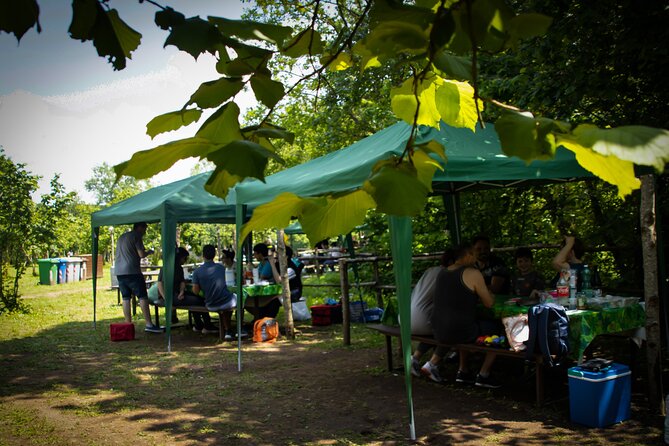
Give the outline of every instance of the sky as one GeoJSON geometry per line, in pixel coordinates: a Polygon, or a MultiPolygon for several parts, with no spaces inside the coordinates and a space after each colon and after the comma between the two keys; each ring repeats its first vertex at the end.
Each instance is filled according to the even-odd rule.
{"type": "MultiPolygon", "coordinates": [[[[110,4],[131,27],[143,35],[141,43],[124,70],[115,72],[112,66],[99,56],[91,42],[82,42],[70,39],[67,31],[71,18],[71,0],[39,0],[42,32],[38,34],[34,28],[28,31],[18,44],[13,34],[0,33],[0,146],[15,163],[23,163],[29,172],[42,177],[34,199],[48,192],[51,178],[58,173],[67,191],[76,191],[85,202],[94,203],[94,195],[84,190],[84,182],[92,176],[92,168],[105,162],[114,165],[130,159],[133,153],[174,140],[192,136],[204,119],[180,130],[159,135],[152,140],[146,133],[146,124],[155,116],[180,109],[201,83],[218,78],[214,68],[215,58],[203,54],[197,60],[172,46],[162,48],[167,34],[152,23],[157,7],[147,2],[111,0],[110,4]]],[[[167,0],[158,3],[181,12],[187,17],[212,15],[238,19],[247,3],[243,5],[240,0],[167,0]]],[[[152,184],[163,184],[187,177],[196,163],[196,159],[182,160],[167,171],[152,178],[152,184]]],[[[241,99],[242,110],[254,103],[253,95],[248,93],[241,99]]]]}

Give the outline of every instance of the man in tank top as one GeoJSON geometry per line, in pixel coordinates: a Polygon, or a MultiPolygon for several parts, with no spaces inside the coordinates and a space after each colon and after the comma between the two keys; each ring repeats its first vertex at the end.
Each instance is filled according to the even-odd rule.
{"type": "MultiPolygon", "coordinates": [[[[451,344],[466,343],[474,343],[479,336],[502,333],[500,321],[490,321],[477,318],[477,306],[479,301],[488,308],[494,304],[494,297],[486,285],[483,275],[475,266],[476,256],[472,246],[466,243],[456,250],[454,263],[439,273],[435,287],[434,306],[431,322],[434,335],[439,342],[451,344]]],[[[490,370],[496,356],[494,352],[487,353],[478,374],[475,375],[469,371],[468,352],[459,351],[459,369],[456,376],[456,382],[474,384],[480,387],[496,388],[501,386],[490,374],[490,370]]],[[[439,347],[428,362],[420,369],[422,373],[437,382],[443,381],[438,371],[438,364],[447,351],[447,347],[439,347]]]]}

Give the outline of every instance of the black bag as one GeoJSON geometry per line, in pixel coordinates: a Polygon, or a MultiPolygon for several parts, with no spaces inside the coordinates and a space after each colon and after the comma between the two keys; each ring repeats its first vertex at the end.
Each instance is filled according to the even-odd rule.
{"type": "Polygon", "coordinates": [[[544,363],[552,367],[558,365],[566,358],[569,351],[568,335],[569,331],[569,319],[563,307],[552,303],[542,304],[531,307],[528,311],[529,338],[526,342],[527,346],[526,358],[531,361],[533,354],[540,354],[544,356],[544,363]]]}

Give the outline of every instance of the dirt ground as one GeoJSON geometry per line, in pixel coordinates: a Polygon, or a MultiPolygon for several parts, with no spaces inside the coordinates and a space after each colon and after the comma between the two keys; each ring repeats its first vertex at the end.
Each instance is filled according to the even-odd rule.
{"type": "Polygon", "coordinates": [[[409,414],[403,373],[386,371],[385,347],[362,348],[355,345],[344,347],[331,339],[335,330],[330,327],[317,328],[305,326],[296,342],[281,340],[274,344],[243,343],[243,369],[251,373],[237,373],[236,343],[221,344],[184,329],[174,331],[174,355],[199,355],[210,359],[210,366],[199,365],[178,370],[170,369],[170,355],[164,353],[164,337],[139,332],[136,341],[116,348],[150,349],[164,358],[155,365],[161,375],[187,373],[193,389],[169,387],[169,380],[157,387],[139,379],[121,389],[106,388],[90,377],[112,366],[112,353],[94,354],[85,352],[63,356],[62,365],[41,369],[30,351],[9,357],[0,374],[0,419],[22,413],[36,430],[43,426],[47,432],[31,438],[8,429],[0,430],[1,445],[45,444],[128,445],[146,444],[167,445],[391,445],[568,444],[591,445],[660,445],[663,418],[648,409],[641,380],[634,379],[631,420],[605,428],[587,428],[570,422],[567,381],[561,372],[548,373],[548,403],[542,408],[534,407],[534,378],[525,376],[522,364],[500,360],[495,368],[507,384],[500,390],[485,390],[452,382],[456,365],[446,363],[442,373],[452,381],[442,385],[413,378],[413,393],[416,442],[409,441],[409,414]],[[314,347],[315,343],[331,340],[329,348],[314,347]]]}

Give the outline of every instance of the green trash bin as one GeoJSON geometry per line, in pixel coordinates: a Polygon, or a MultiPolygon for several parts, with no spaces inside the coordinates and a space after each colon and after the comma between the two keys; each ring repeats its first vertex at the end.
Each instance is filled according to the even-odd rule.
{"type": "Polygon", "coordinates": [[[40,284],[45,285],[52,285],[57,284],[59,259],[38,259],[39,273],[40,280],[40,284]]]}

